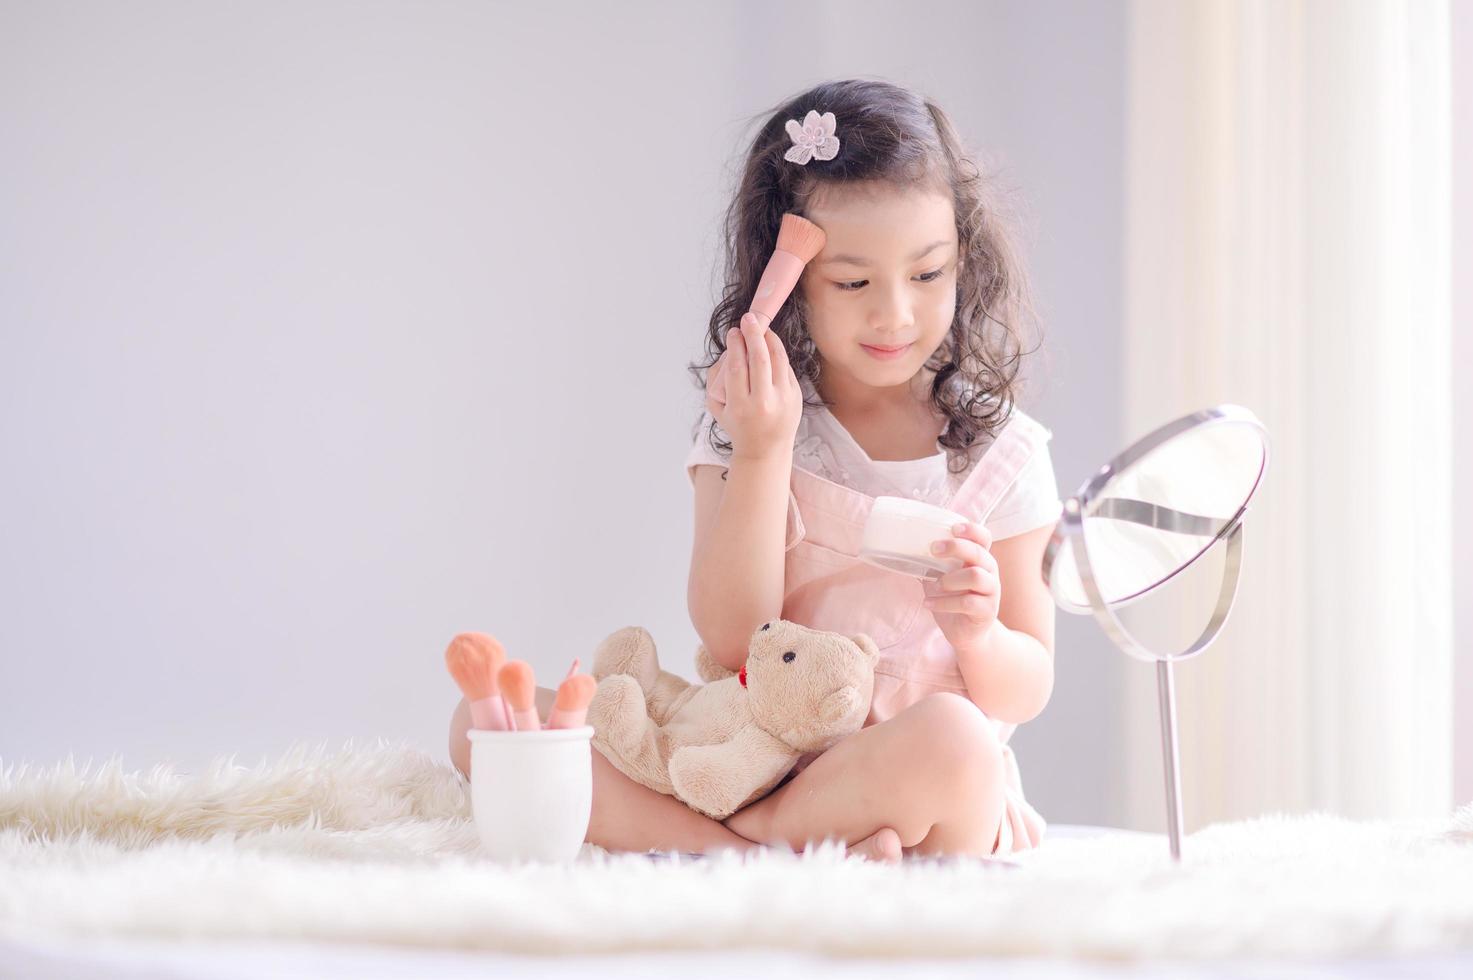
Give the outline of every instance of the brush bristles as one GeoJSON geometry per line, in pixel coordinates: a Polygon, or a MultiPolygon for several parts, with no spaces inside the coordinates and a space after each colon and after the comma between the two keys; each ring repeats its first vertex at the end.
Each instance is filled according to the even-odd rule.
{"type": "Polygon", "coordinates": [[[503,695],[515,710],[522,711],[533,708],[535,701],[535,677],[531,665],[523,661],[511,660],[502,666],[499,673],[499,680],[503,695]]]}
{"type": "Polygon", "coordinates": [[[806,264],[822,250],[826,242],[826,234],[821,228],[812,222],[796,214],[785,213],[782,218],[776,247],[795,255],[806,264]]]}
{"type": "Polygon", "coordinates": [[[446,664],[457,685],[469,700],[477,700],[497,694],[499,689],[497,673],[505,659],[505,651],[501,644],[489,635],[481,633],[461,633],[454,637],[447,648],[445,655],[446,664]]]}
{"type": "Polygon", "coordinates": [[[566,679],[558,688],[555,704],[557,710],[566,712],[585,709],[591,701],[596,690],[597,682],[590,674],[577,674],[566,679]]]}

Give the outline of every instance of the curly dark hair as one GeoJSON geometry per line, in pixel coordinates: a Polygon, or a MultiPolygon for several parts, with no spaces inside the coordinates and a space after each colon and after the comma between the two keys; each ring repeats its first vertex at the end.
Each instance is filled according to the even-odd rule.
{"type": "MultiPolygon", "coordinates": [[[[748,149],[737,189],[724,217],[724,288],[710,319],[705,360],[688,366],[702,390],[708,373],[724,350],[726,333],[750,307],[759,279],[774,249],[784,212],[802,215],[815,192],[824,185],[879,181],[905,190],[928,185],[953,196],[959,251],[956,312],[946,338],[924,367],[935,372],[930,391],[933,404],[949,421],[938,441],[947,450],[952,471],[966,469],[972,445],[1003,427],[1012,412],[1021,357],[1023,320],[1038,325],[1016,241],[993,190],[962,146],[953,126],[941,107],[902,87],[881,80],[851,79],[823,83],[754,118],[767,117],[748,149]],[[784,129],[787,119],[802,119],[810,109],[836,113],[841,146],[833,160],[813,160],[801,166],[783,159],[792,142],[784,129]]],[[[799,381],[817,382],[820,368],[818,353],[806,327],[806,305],[799,287],[770,324],[786,350],[799,381]]],[[[723,456],[732,450],[714,422],[708,427],[711,443],[723,456]]],[[[805,410],[823,403],[805,400],[805,410]]]]}

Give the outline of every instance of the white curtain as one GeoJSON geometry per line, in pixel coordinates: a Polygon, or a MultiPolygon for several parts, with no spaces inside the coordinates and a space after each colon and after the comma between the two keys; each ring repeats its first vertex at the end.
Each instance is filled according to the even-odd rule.
{"type": "MultiPolygon", "coordinates": [[[[1357,818],[1445,814],[1452,805],[1450,146],[1450,41],[1446,2],[1415,0],[1204,2],[1133,0],[1128,44],[1126,418],[1132,438],[1189,411],[1223,402],[1243,403],[1264,420],[1272,441],[1268,475],[1245,526],[1245,566],[1237,605],[1215,646],[1176,667],[1186,829],[1266,813],[1326,810],[1357,818]]],[[[1154,667],[1132,662],[1125,694],[1127,821],[1145,830],[1165,828],[1154,667]]]]}

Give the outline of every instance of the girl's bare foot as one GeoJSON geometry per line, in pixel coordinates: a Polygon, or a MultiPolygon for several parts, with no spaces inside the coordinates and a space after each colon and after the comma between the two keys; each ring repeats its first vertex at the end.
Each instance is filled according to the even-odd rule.
{"type": "Polygon", "coordinates": [[[869,837],[848,847],[846,852],[846,856],[858,856],[866,860],[875,860],[887,863],[899,863],[902,857],[902,844],[898,834],[893,828],[883,827],[869,837]]]}

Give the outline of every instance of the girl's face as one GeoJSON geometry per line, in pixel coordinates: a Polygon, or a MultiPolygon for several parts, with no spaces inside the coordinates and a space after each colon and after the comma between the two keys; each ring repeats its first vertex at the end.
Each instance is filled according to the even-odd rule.
{"type": "Polygon", "coordinates": [[[827,395],[860,402],[874,389],[908,386],[946,336],[955,313],[958,249],[954,208],[950,197],[933,191],[912,191],[877,185],[828,186],[817,191],[805,214],[826,232],[826,246],[805,268],[800,284],[809,314],[807,326],[821,359],[821,377],[827,395]]]}

